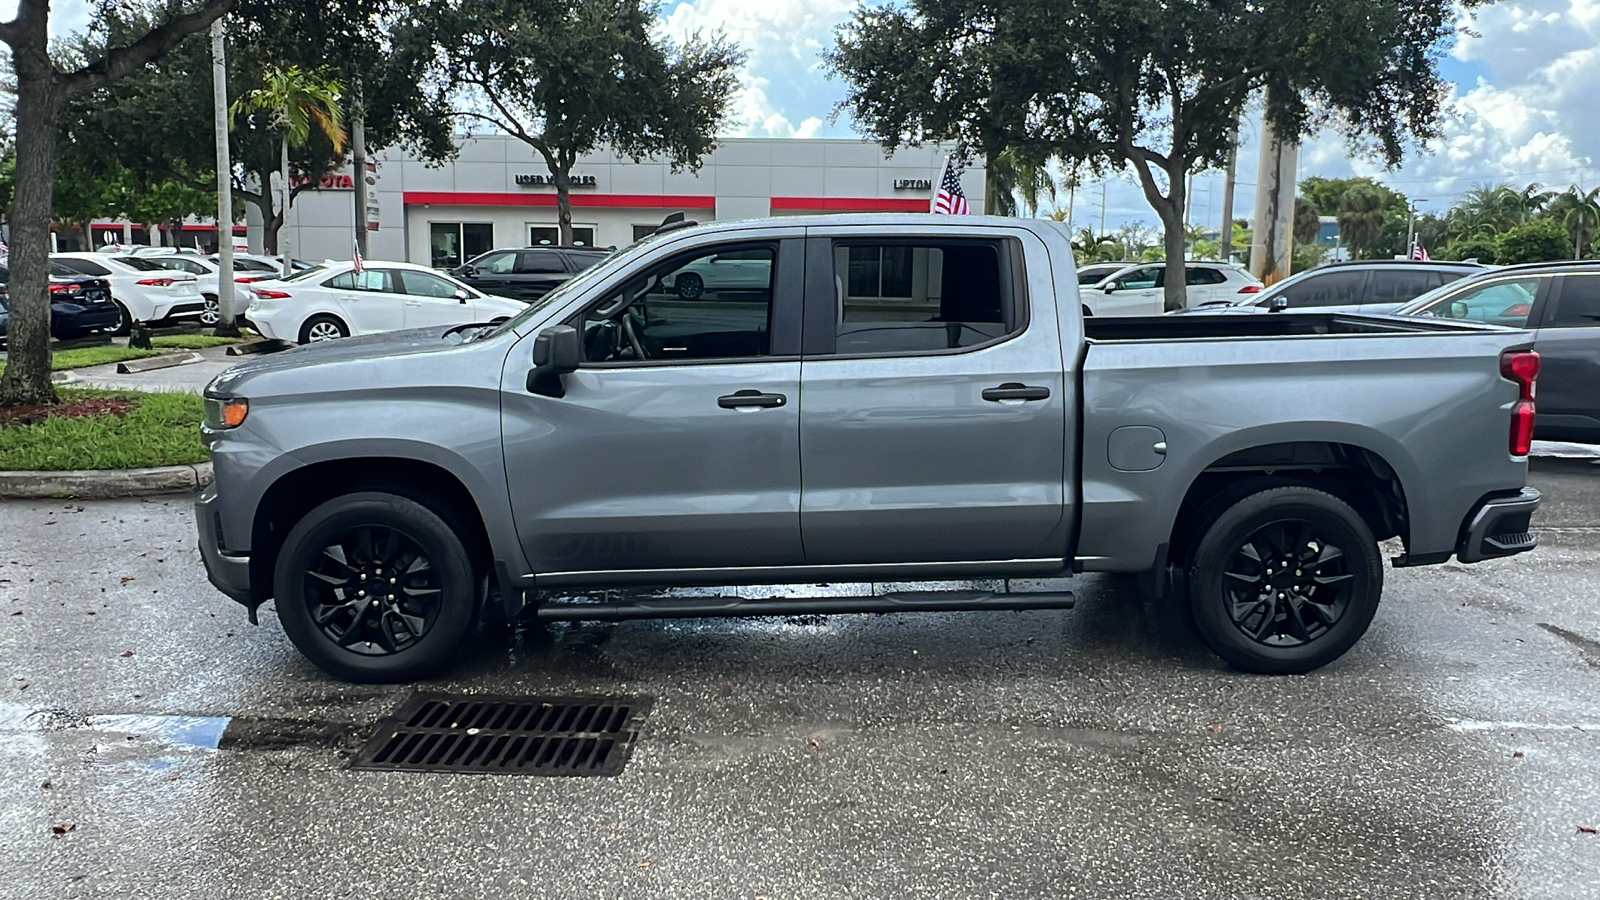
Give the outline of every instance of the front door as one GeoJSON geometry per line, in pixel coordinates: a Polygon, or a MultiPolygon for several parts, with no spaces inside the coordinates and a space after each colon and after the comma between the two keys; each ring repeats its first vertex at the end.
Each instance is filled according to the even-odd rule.
{"type": "Polygon", "coordinates": [[[441,326],[446,327],[473,321],[475,312],[465,299],[458,296],[459,286],[433,273],[411,270],[396,270],[400,288],[404,296],[404,324],[406,328],[441,326]]]}
{"type": "MultiPolygon", "coordinates": [[[[1021,262],[1024,237],[853,239],[841,231],[837,237],[813,237],[808,246],[805,354],[801,377],[800,438],[804,476],[800,519],[808,564],[948,562],[1065,558],[1070,519],[1065,513],[1066,437],[1073,390],[1064,375],[1054,302],[1029,303],[1021,262]]],[[[1043,272],[1031,291],[1053,298],[1055,288],[1043,272]]]]}
{"type": "Polygon", "coordinates": [[[737,249],[759,253],[769,271],[766,287],[716,305],[682,300],[666,288],[675,273],[732,246],[712,243],[634,273],[568,322],[583,333],[586,361],[564,380],[565,396],[558,398],[528,392],[524,383],[534,335],[513,349],[503,385],[503,437],[509,492],[521,542],[535,571],[546,573],[799,565],[805,561],[800,542],[799,318],[804,242],[781,238],[736,244],[737,249]]]}

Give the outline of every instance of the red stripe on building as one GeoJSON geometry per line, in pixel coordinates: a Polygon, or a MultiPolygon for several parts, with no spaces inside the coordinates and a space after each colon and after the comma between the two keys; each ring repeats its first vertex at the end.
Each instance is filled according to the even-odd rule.
{"type": "Polygon", "coordinates": [[[872,211],[927,212],[931,206],[927,198],[863,198],[841,197],[772,197],[771,210],[800,210],[833,212],[844,211],[872,211]]]}
{"type": "MultiPolygon", "coordinates": [[[[461,192],[440,191],[407,191],[402,194],[405,205],[425,204],[503,206],[556,206],[556,196],[552,193],[461,192]]],[[[599,194],[575,193],[570,196],[573,207],[670,208],[694,208],[715,209],[716,197],[709,195],[621,194],[599,194]]]]}

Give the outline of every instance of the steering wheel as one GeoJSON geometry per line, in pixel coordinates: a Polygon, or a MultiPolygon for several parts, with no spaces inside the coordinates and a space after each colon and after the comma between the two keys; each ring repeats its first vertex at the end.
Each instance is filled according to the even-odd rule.
{"type": "Polygon", "coordinates": [[[633,324],[632,315],[625,311],[620,320],[623,333],[637,360],[645,360],[649,358],[633,324]]]}

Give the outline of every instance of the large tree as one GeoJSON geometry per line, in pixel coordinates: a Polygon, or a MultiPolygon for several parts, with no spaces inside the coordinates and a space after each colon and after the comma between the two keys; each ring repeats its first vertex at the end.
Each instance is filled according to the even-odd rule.
{"type": "Polygon", "coordinates": [[[680,46],[659,34],[656,4],[640,0],[439,0],[419,13],[416,26],[396,38],[400,53],[439,60],[429,84],[438,103],[452,103],[460,116],[510,134],[531,147],[545,163],[556,191],[560,243],[571,243],[571,174],[578,157],[603,145],[638,162],[647,156],[664,156],[674,169],[697,169],[726,119],[744,52],[719,35],[706,40],[693,35],[680,46]]]}
{"type": "Polygon", "coordinates": [[[10,212],[10,319],[8,325],[8,363],[0,380],[0,405],[52,403],[57,399],[49,374],[48,256],[58,121],[63,102],[75,94],[113,82],[151,63],[187,36],[202,31],[236,5],[237,0],[176,0],[159,8],[148,28],[108,29],[106,43],[90,48],[77,59],[59,60],[50,55],[50,0],[20,0],[15,19],[0,23],[0,38],[10,49],[15,82],[16,184],[10,212]]]}
{"type": "Polygon", "coordinates": [[[1357,147],[1396,165],[1409,141],[1435,137],[1447,87],[1436,69],[1442,47],[1457,31],[1458,3],[1442,0],[1397,4],[1389,0],[911,0],[904,4],[860,8],[840,30],[827,64],[848,83],[843,109],[888,148],[929,140],[954,140],[989,157],[1011,147],[1038,161],[1053,156],[1097,170],[1133,168],[1146,198],[1164,224],[1167,270],[1165,303],[1169,309],[1183,307],[1185,176],[1224,163],[1235,122],[1253,97],[1263,95],[1275,133],[1294,139],[1324,125],[1336,126],[1357,147]]]}

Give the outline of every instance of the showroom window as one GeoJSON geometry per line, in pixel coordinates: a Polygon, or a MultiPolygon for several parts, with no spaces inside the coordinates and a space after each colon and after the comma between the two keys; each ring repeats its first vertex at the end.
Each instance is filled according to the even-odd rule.
{"type": "MultiPolygon", "coordinates": [[[[554,225],[530,225],[528,246],[547,246],[559,244],[559,227],[554,225]]],[[[576,225],[572,225],[572,246],[591,247],[595,246],[596,225],[576,225]]]]}
{"type": "Polygon", "coordinates": [[[493,226],[488,223],[442,223],[430,223],[430,265],[435,268],[455,268],[465,261],[494,249],[493,226]]]}

